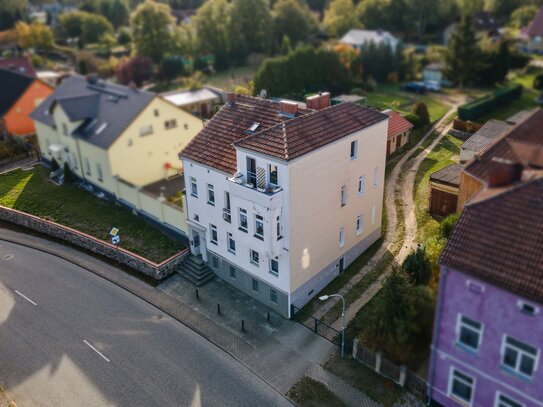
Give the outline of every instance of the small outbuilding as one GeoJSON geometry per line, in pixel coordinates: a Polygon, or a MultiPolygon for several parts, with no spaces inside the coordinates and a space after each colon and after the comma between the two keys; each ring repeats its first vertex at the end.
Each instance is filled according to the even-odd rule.
{"type": "Polygon", "coordinates": [[[387,156],[393,153],[403,146],[408,143],[411,131],[414,126],[411,123],[396,112],[390,109],[382,112],[390,117],[389,122],[388,128],[387,143],[387,156]]]}
{"type": "Polygon", "coordinates": [[[463,166],[458,163],[454,163],[430,175],[429,188],[430,186],[429,203],[429,212],[433,215],[445,217],[456,212],[459,190],[460,176],[463,166]]]}

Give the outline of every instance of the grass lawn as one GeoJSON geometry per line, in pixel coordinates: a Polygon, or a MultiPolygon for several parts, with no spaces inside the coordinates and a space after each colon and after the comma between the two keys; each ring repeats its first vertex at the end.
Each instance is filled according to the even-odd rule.
{"type": "Polygon", "coordinates": [[[351,359],[341,359],[336,351],[326,363],[325,368],[346,381],[354,387],[358,389],[374,400],[386,407],[392,406],[401,399],[406,392],[390,380],[378,374],[358,361],[351,359]]]}
{"type": "Polygon", "coordinates": [[[238,86],[247,87],[249,81],[253,80],[255,74],[257,70],[257,68],[250,66],[243,66],[229,69],[225,71],[217,72],[205,78],[205,84],[229,91],[233,91],[238,86]]]}
{"type": "Polygon", "coordinates": [[[96,198],[85,190],[74,185],[57,186],[48,181],[49,170],[37,165],[32,171],[19,170],[0,175],[0,205],[23,211],[64,225],[76,229],[100,239],[109,241],[109,230],[114,226],[121,229],[121,247],[145,257],[156,262],[160,262],[180,251],[184,246],[162,233],[129,211],[110,202],[96,198]]]}
{"type": "Polygon", "coordinates": [[[299,381],[288,391],[287,396],[296,402],[301,407],[326,407],[330,406],[339,407],[343,407],[347,405],[334,394],[322,383],[308,377],[304,377],[299,381]]]}

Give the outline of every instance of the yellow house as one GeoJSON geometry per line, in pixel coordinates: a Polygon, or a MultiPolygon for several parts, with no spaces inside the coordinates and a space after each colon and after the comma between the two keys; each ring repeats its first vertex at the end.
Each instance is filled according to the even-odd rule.
{"type": "MultiPolygon", "coordinates": [[[[101,81],[92,76],[88,78],[74,75],[65,79],[57,88],[31,115],[35,123],[38,140],[45,161],[50,162],[53,158],[62,166],[66,163],[79,178],[93,189],[137,211],[151,221],[178,235],[186,235],[187,230],[181,195],[184,185],[181,166],[175,152],[184,148],[203,126],[202,120],[178,108],[154,93],[101,81]]],[[[63,177],[60,170],[59,179],[63,177]]]]}

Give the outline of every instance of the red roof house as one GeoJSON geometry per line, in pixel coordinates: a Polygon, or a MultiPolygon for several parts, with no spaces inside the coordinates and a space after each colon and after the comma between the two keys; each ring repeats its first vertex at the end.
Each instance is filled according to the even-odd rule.
{"type": "Polygon", "coordinates": [[[393,153],[398,149],[402,147],[409,141],[409,137],[411,129],[413,128],[413,124],[394,111],[389,109],[383,112],[390,117],[389,121],[387,141],[387,156],[393,153]]]}

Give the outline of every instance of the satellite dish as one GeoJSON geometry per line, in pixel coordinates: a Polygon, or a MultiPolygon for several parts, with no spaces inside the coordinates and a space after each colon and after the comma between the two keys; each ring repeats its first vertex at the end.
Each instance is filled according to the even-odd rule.
{"type": "Polygon", "coordinates": [[[267,91],[264,89],[263,88],[260,92],[260,97],[265,99],[267,96],[267,91]]]}

